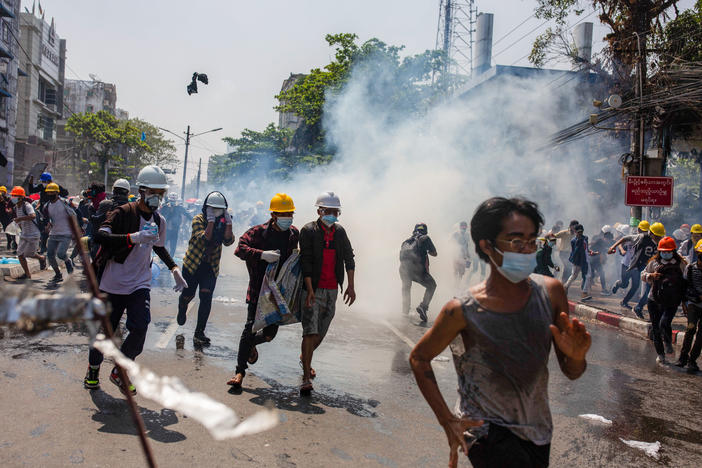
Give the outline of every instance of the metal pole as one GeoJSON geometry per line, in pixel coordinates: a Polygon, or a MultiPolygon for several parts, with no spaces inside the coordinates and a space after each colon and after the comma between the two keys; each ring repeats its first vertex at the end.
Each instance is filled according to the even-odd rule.
{"type": "Polygon", "coordinates": [[[185,145],[185,153],[183,171],[182,183],[181,192],[181,199],[185,200],[185,195],[184,197],[185,191],[186,177],[188,158],[188,152],[190,137],[190,126],[188,125],[187,127],[185,145]]]}
{"type": "Polygon", "coordinates": [[[199,159],[197,177],[196,190],[196,194],[195,198],[199,198],[200,183],[201,177],[201,162],[202,162],[201,158],[199,159]]]}

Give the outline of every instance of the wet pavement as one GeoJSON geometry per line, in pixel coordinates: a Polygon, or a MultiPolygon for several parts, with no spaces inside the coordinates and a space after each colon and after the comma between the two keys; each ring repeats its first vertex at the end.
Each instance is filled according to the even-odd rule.
{"type": "MultiPolygon", "coordinates": [[[[243,261],[224,264],[207,331],[213,346],[200,350],[194,349],[192,340],[197,304],[190,310],[185,327],[174,325],[177,297],[171,290],[170,274],[161,274],[152,293],[152,320],[145,349],[137,361],[163,375],[177,375],[193,390],[202,391],[229,405],[243,418],[272,403],[280,410],[281,424],[267,433],[216,443],[198,423],[141,397],[137,399],[157,461],[163,466],[390,466],[445,466],[449,456],[444,434],[416,387],[408,362],[410,347],[426,330],[417,317],[346,307],[339,302],[329,335],[315,355],[314,366],[318,373],[312,398],[301,398],[298,394],[301,372],[298,361],[301,325],[282,326],[273,342],[259,346],[260,359],[248,372],[242,392],[232,393],[225,383],[232,374],[246,309],[243,301],[247,279],[243,261]]],[[[674,367],[656,365],[652,344],[604,326],[588,325],[594,339],[586,373],[578,381],[570,381],[561,374],[554,356],[550,361],[550,397],[555,429],[551,455],[552,466],[702,466],[702,421],[699,417],[702,375],[688,375],[674,367]],[[620,439],[662,443],[659,461],[649,457],[642,451],[625,446],[620,439]],[[590,412],[614,421],[610,426],[578,417],[590,412]]],[[[102,389],[90,392],[81,387],[87,361],[87,338],[81,325],[62,326],[56,333],[31,338],[5,333],[0,342],[0,388],[5,425],[0,435],[0,458],[4,466],[60,466],[85,464],[91,466],[143,466],[139,444],[122,396],[108,380],[109,364],[101,370],[102,389]]],[[[456,375],[446,350],[433,363],[442,393],[452,407],[456,397],[456,375]]],[[[441,306],[438,295],[429,314],[431,319],[441,306]]],[[[460,466],[471,466],[464,456],[460,466]]],[[[231,258],[231,249],[225,249],[225,258],[231,258]]]]}

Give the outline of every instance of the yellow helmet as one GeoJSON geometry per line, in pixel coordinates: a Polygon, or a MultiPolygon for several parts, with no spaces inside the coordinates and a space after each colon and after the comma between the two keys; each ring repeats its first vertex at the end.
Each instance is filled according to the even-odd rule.
{"type": "Polygon", "coordinates": [[[662,223],[658,222],[657,222],[650,226],[650,232],[656,236],[660,237],[664,237],[666,235],[666,231],[662,223]]]}
{"type": "Polygon", "coordinates": [[[278,193],[271,199],[270,206],[270,212],[278,212],[282,213],[293,212],[295,211],[295,207],[292,198],[288,195],[284,193],[278,193]]]}
{"type": "Polygon", "coordinates": [[[649,221],[643,220],[641,221],[640,221],[638,225],[638,229],[639,229],[646,232],[649,231],[650,227],[649,221]]]}
{"type": "Polygon", "coordinates": [[[52,182],[47,185],[45,191],[47,193],[57,193],[60,191],[59,188],[58,184],[52,182]]]}
{"type": "Polygon", "coordinates": [[[7,188],[4,186],[0,186],[0,193],[6,194],[7,192],[7,188]]]}
{"type": "Polygon", "coordinates": [[[694,250],[697,252],[702,252],[702,240],[699,240],[695,246],[694,250]]]}
{"type": "MultiPolygon", "coordinates": [[[[696,234],[702,234],[702,225],[698,224],[693,224],[690,230],[691,233],[696,234]]],[[[0,192],[2,189],[2,187],[0,187],[0,192]]]]}

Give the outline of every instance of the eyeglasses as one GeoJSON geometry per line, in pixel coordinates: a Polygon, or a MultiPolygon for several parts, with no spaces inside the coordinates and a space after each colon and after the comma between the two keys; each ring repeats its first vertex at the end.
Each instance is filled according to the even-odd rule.
{"type": "Polygon", "coordinates": [[[320,210],[322,214],[327,215],[331,215],[338,216],[341,214],[341,210],[334,208],[325,208],[321,207],[320,210]]]}
{"type": "Polygon", "coordinates": [[[509,244],[512,251],[520,252],[525,251],[529,252],[533,252],[537,250],[537,239],[524,240],[522,239],[517,238],[509,240],[501,239],[497,239],[497,242],[501,242],[504,244],[509,244]]]}

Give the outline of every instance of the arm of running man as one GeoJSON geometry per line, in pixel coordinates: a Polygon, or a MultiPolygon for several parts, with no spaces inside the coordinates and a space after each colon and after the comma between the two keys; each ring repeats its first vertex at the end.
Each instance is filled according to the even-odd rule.
{"type": "Polygon", "coordinates": [[[448,302],[444,307],[431,328],[420,340],[411,352],[409,360],[417,383],[422,394],[444,429],[448,440],[450,451],[449,467],[457,467],[458,457],[458,446],[467,456],[469,448],[463,434],[468,428],[482,425],[483,421],[478,421],[456,417],[448,407],[441,393],[431,365],[432,359],[441,353],[461,331],[465,329],[467,325],[464,318],[461,303],[455,299],[448,302]]]}
{"type": "Polygon", "coordinates": [[[239,242],[235,251],[234,255],[245,261],[254,260],[261,260],[261,253],[264,251],[253,246],[255,242],[255,236],[258,229],[263,229],[258,225],[247,230],[239,239],[239,242]]]}
{"type": "Polygon", "coordinates": [[[544,277],[545,283],[552,306],[553,318],[553,324],[549,326],[553,336],[554,348],[561,370],[565,376],[572,380],[579,378],[586,371],[586,356],[591,344],[591,336],[586,330],[584,325],[576,318],[571,319],[568,314],[568,300],[562,283],[554,278],[544,277]]]}

